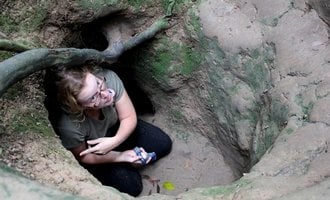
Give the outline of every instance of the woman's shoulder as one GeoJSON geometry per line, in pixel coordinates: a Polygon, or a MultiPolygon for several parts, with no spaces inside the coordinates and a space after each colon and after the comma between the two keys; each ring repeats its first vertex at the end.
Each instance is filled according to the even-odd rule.
{"type": "Polygon", "coordinates": [[[98,75],[102,76],[105,78],[107,86],[115,91],[115,99],[116,101],[119,100],[122,95],[124,91],[125,90],[124,85],[122,81],[118,75],[112,70],[111,69],[103,68],[98,75]]]}
{"type": "Polygon", "coordinates": [[[76,116],[68,113],[63,110],[62,111],[58,116],[57,119],[58,127],[64,128],[67,129],[76,129],[82,125],[80,124],[83,124],[84,119],[80,119],[76,116]]]}
{"type": "Polygon", "coordinates": [[[112,70],[107,68],[103,68],[101,67],[96,69],[96,74],[105,76],[108,75],[113,76],[117,76],[117,74],[112,70]]]}
{"type": "Polygon", "coordinates": [[[96,72],[96,75],[103,77],[107,80],[108,83],[110,81],[113,82],[121,81],[121,80],[117,74],[113,70],[105,68],[100,68],[102,69],[98,69],[96,72]]]}
{"type": "Polygon", "coordinates": [[[48,117],[51,123],[54,127],[54,128],[75,129],[78,127],[79,127],[84,123],[85,119],[84,115],[80,116],[72,114],[64,108],[62,106],[54,105],[47,105],[48,115],[48,117]]]}

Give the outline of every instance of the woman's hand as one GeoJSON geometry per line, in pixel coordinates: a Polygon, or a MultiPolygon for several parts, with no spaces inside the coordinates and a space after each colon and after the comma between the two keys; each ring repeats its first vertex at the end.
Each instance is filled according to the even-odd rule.
{"type": "MultiPolygon", "coordinates": [[[[131,163],[135,165],[142,165],[141,158],[141,156],[138,156],[134,150],[127,150],[125,151],[120,153],[120,155],[116,158],[116,162],[126,162],[131,163]]],[[[143,155],[145,155],[148,153],[142,148],[140,148],[143,155]]],[[[151,160],[151,158],[146,161],[146,164],[150,162],[151,160]]]]}
{"type": "Polygon", "coordinates": [[[87,141],[89,148],[83,151],[78,155],[82,156],[91,153],[102,155],[106,154],[118,145],[116,144],[118,143],[114,137],[103,137],[96,139],[87,141]]]}
{"type": "Polygon", "coordinates": [[[140,157],[136,155],[136,153],[132,150],[127,150],[125,151],[120,153],[120,154],[116,159],[115,161],[118,162],[122,162],[135,163],[139,162],[140,158],[140,157]]]}

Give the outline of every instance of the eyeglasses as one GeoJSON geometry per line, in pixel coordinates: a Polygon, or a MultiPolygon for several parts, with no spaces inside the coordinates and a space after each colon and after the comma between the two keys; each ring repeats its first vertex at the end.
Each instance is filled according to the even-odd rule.
{"type": "Polygon", "coordinates": [[[88,104],[93,104],[91,105],[96,106],[100,103],[101,97],[101,92],[107,89],[105,82],[106,82],[106,78],[104,77],[96,77],[97,88],[98,88],[96,93],[85,102],[88,104]]]}

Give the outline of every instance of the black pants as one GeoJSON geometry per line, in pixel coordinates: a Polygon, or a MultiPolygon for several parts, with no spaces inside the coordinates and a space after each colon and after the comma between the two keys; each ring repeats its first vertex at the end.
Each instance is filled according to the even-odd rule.
{"type": "MultiPolygon", "coordinates": [[[[133,196],[138,196],[141,192],[143,188],[141,176],[137,168],[132,167],[129,163],[114,163],[94,165],[90,165],[79,163],[84,167],[95,177],[104,185],[110,186],[116,188],[121,192],[126,193],[133,196]]],[[[156,152],[157,160],[167,155],[171,150],[172,142],[169,136],[157,127],[141,120],[138,120],[137,126],[135,130],[128,139],[124,141],[121,145],[113,150],[119,151],[123,151],[132,149],[137,146],[142,147],[148,152],[156,152]]]]}

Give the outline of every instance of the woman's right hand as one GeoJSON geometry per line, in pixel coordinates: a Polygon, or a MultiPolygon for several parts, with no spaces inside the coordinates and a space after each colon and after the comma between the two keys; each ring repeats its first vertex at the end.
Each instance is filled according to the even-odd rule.
{"type": "Polygon", "coordinates": [[[140,159],[140,157],[136,155],[136,153],[132,150],[127,150],[122,152],[121,152],[116,159],[116,162],[120,162],[137,163],[140,159]]]}
{"type": "MultiPolygon", "coordinates": [[[[142,165],[141,158],[141,156],[138,156],[135,152],[134,150],[126,150],[126,151],[119,153],[121,154],[117,157],[116,162],[127,162],[129,163],[142,165]]],[[[147,154],[143,148],[141,148],[142,154],[147,154]]],[[[150,162],[151,161],[151,157],[149,160],[147,160],[146,164],[150,162]]]]}

